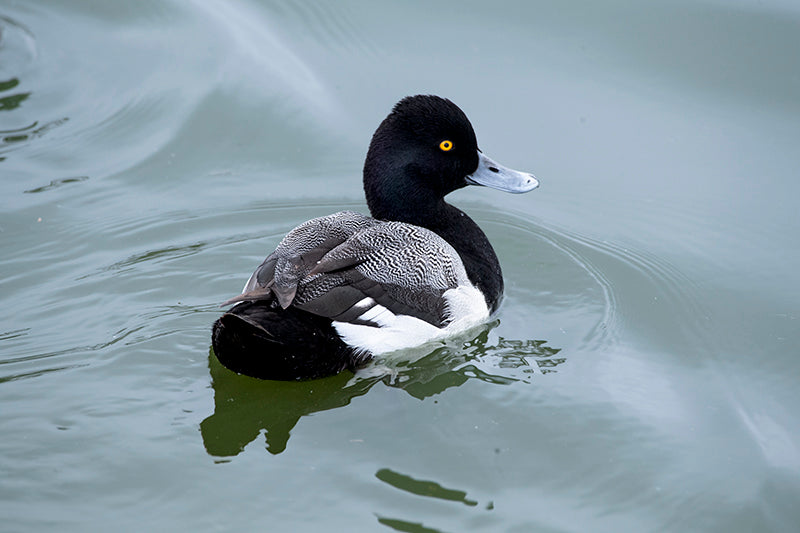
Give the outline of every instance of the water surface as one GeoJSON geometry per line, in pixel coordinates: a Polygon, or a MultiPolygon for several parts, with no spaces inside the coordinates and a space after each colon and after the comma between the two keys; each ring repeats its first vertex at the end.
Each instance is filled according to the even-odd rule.
{"type": "Polygon", "coordinates": [[[799,387],[800,218],[796,217],[800,166],[800,9],[789,1],[543,2],[375,3],[359,2],[163,2],[123,3],[0,1],[0,297],[4,306],[0,335],[0,510],[4,531],[101,530],[112,521],[121,530],[665,531],[795,531],[800,523],[800,398],[799,387]],[[483,150],[501,163],[536,173],[543,185],[531,194],[515,196],[470,187],[450,197],[486,230],[503,264],[507,296],[496,320],[467,340],[440,346],[414,363],[380,372],[301,383],[274,383],[238,376],[221,367],[210,351],[210,324],[258,263],[296,223],[343,209],[365,210],[359,174],[372,131],[399,98],[416,92],[449,96],[469,114],[483,150]]]}

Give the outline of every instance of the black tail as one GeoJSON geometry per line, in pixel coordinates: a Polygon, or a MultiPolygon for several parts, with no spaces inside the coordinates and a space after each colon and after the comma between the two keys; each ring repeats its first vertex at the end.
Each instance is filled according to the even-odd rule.
{"type": "Polygon", "coordinates": [[[257,378],[277,380],[298,380],[319,378],[336,374],[345,369],[353,370],[371,358],[368,354],[358,354],[340,339],[330,320],[290,307],[284,310],[267,302],[242,302],[225,313],[214,323],[212,339],[214,351],[221,364],[233,371],[257,378]]]}

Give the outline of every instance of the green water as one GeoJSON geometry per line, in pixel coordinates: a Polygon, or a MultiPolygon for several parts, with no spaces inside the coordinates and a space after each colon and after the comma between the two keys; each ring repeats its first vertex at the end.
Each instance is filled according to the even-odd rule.
{"type": "Polygon", "coordinates": [[[151,1],[131,3],[0,0],[0,506],[1,531],[574,531],[797,531],[800,526],[800,218],[797,214],[800,194],[800,5],[787,1],[386,2],[151,1]],[[345,209],[365,210],[359,175],[371,133],[398,98],[415,93],[436,93],[456,101],[472,119],[482,150],[504,164],[535,173],[543,185],[525,196],[469,187],[450,196],[486,230],[503,264],[507,295],[496,321],[462,344],[446,345],[388,375],[375,372],[304,383],[262,382],[230,373],[210,355],[210,327],[222,301],[233,295],[285,232],[306,219],[345,209]]]}

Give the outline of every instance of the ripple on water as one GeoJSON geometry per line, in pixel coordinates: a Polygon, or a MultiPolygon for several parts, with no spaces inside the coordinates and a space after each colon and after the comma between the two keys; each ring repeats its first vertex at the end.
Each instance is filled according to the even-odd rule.
{"type": "Polygon", "coordinates": [[[35,64],[38,54],[37,43],[33,33],[23,24],[7,16],[0,16],[0,113],[2,113],[4,126],[0,131],[0,163],[6,158],[6,153],[22,145],[32,138],[40,136],[57,124],[50,123],[42,124],[36,121],[14,124],[14,118],[6,114],[17,109],[31,97],[32,90],[19,80],[35,64]]]}
{"type": "Polygon", "coordinates": [[[617,304],[612,282],[597,263],[587,242],[566,231],[545,226],[524,214],[472,208],[486,228],[500,255],[507,284],[506,299],[501,315],[502,322],[524,321],[532,332],[542,328],[549,329],[550,338],[568,336],[571,349],[593,350],[614,341],[617,325],[617,304]]]}
{"type": "MultiPolygon", "coordinates": [[[[634,248],[577,234],[567,230],[544,225],[530,216],[514,212],[470,208],[486,228],[501,257],[507,282],[506,299],[500,315],[501,327],[531,333],[527,338],[546,338],[551,345],[562,349],[560,356],[567,359],[579,353],[609,353],[622,342],[639,341],[648,346],[648,352],[675,351],[678,339],[682,339],[684,352],[690,355],[706,349],[703,318],[707,315],[700,301],[701,289],[685,275],[664,259],[634,248]]],[[[517,333],[517,338],[526,339],[525,335],[517,333]]]]}

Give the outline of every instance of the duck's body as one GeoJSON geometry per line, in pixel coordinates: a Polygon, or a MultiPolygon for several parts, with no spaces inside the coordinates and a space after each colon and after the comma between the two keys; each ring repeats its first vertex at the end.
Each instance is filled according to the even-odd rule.
{"type": "Polygon", "coordinates": [[[334,374],[346,368],[353,369],[376,355],[455,335],[487,320],[502,299],[503,281],[498,259],[484,233],[466,214],[443,201],[446,194],[469,184],[484,184],[512,192],[525,192],[539,185],[533,176],[502,167],[479,152],[471,124],[459,108],[447,100],[428,95],[404,98],[375,132],[364,167],[364,187],[372,218],[352,212],[342,212],[309,221],[292,230],[251,276],[242,293],[228,302],[240,302],[214,323],[213,348],[222,365],[240,373],[268,379],[308,379],[334,374]]]}

